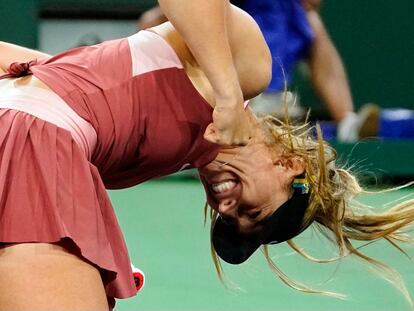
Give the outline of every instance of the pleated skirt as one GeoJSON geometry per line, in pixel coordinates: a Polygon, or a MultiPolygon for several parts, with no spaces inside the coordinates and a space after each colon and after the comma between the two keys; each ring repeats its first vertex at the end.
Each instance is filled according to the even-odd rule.
{"type": "Polygon", "coordinates": [[[125,298],[136,294],[129,258],[126,246],[109,198],[96,167],[89,162],[85,154],[74,140],[69,131],[22,111],[0,108],[0,243],[53,242],[69,239],[75,244],[80,256],[100,270],[106,291],[108,297],[125,298]]]}

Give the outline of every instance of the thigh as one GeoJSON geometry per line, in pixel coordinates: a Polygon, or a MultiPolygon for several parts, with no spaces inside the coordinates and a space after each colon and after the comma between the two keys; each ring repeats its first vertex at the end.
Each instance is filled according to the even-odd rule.
{"type": "Polygon", "coordinates": [[[22,244],[8,244],[0,247],[0,310],[69,310],[73,311],[80,310],[108,310],[108,306],[105,292],[99,271],[93,266],[70,251],[70,244],[64,243],[55,244],[39,243],[24,243],[22,244]]]}

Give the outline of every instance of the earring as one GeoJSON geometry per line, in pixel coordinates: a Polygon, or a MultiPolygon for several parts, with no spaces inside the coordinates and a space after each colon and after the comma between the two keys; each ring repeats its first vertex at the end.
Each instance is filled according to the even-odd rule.
{"type": "Polygon", "coordinates": [[[305,177],[301,178],[295,178],[293,184],[292,182],[292,187],[296,189],[300,189],[301,193],[301,194],[305,194],[309,193],[310,187],[308,179],[305,177]]]}

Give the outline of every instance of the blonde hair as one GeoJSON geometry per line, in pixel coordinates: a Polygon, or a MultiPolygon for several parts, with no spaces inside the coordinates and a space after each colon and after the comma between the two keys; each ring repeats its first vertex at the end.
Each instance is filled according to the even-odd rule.
{"type": "MultiPolygon", "coordinates": [[[[307,254],[291,240],[287,242],[297,253],[314,262],[323,263],[339,260],[349,255],[354,255],[375,267],[377,272],[401,291],[409,303],[413,304],[409,293],[403,281],[398,272],[381,262],[362,253],[359,248],[354,247],[350,240],[372,242],[383,238],[400,251],[405,254],[403,250],[398,246],[397,242],[412,242],[413,238],[406,233],[407,226],[414,222],[414,200],[407,200],[394,206],[386,211],[375,213],[372,207],[359,202],[356,197],[361,194],[373,193],[363,189],[356,178],[345,168],[337,166],[337,155],[335,150],[324,140],[319,126],[311,127],[307,124],[295,126],[271,116],[266,116],[258,119],[268,138],[267,144],[269,148],[277,148],[283,150],[284,157],[299,156],[306,162],[306,176],[312,189],[309,206],[304,217],[303,227],[310,223],[339,248],[339,256],[328,260],[318,260],[307,254]]],[[[315,293],[341,298],[345,296],[337,293],[313,289],[294,280],[281,271],[270,257],[267,246],[263,246],[262,250],[272,271],[287,285],[302,292],[315,293]]],[[[213,259],[219,278],[223,281],[223,270],[219,259],[212,245],[211,250],[213,259]]],[[[218,216],[217,212],[210,210],[211,230],[214,226],[215,220],[218,216]]],[[[391,190],[397,190],[403,187],[396,187],[391,190]]],[[[207,205],[204,213],[207,214],[207,205]]],[[[379,191],[383,193],[390,190],[379,191]]]]}

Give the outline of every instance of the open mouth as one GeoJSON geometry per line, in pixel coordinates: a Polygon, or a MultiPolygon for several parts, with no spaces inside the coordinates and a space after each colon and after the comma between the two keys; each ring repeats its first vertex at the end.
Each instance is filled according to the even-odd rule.
{"type": "Polygon", "coordinates": [[[213,164],[201,170],[200,171],[200,177],[202,181],[210,199],[210,203],[218,203],[222,199],[226,199],[232,197],[232,196],[237,197],[239,192],[241,191],[241,183],[238,177],[234,172],[217,167],[217,163],[213,164]]]}
{"type": "Polygon", "coordinates": [[[240,184],[237,180],[233,179],[229,179],[218,183],[214,183],[209,186],[210,189],[209,189],[212,196],[215,200],[218,200],[225,199],[232,196],[235,192],[240,184]]]}
{"type": "Polygon", "coordinates": [[[237,184],[235,180],[227,180],[222,182],[213,184],[211,186],[213,193],[218,194],[224,193],[233,190],[236,186],[237,184]]]}

